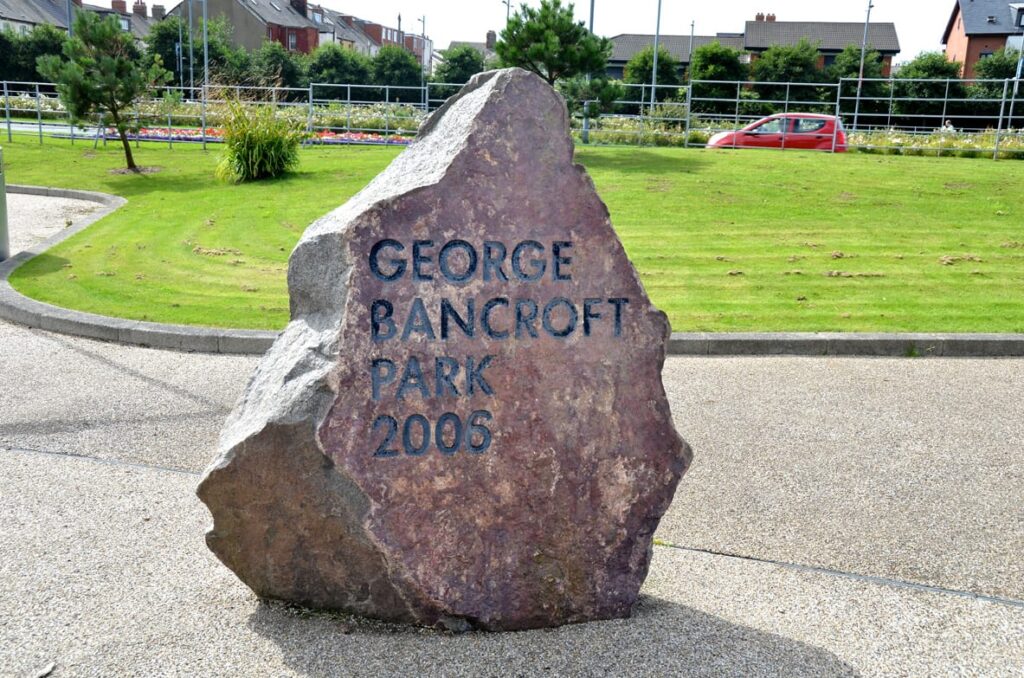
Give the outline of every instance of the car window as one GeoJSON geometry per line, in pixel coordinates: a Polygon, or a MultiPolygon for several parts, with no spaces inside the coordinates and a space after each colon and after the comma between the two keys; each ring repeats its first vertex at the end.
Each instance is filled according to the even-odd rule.
{"type": "Polygon", "coordinates": [[[753,129],[752,131],[759,134],[781,134],[783,130],[783,125],[784,119],[780,118],[775,118],[777,119],[770,120],[753,129]]]}
{"type": "Polygon", "coordinates": [[[811,133],[816,132],[824,128],[827,121],[823,119],[802,119],[799,118],[795,120],[794,133],[811,133]]]}

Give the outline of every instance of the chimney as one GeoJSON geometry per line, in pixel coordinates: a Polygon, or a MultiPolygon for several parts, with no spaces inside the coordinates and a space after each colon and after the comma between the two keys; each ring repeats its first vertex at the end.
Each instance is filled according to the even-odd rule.
{"type": "Polygon", "coordinates": [[[152,18],[155,20],[163,20],[166,15],[165,7],[162,5],[153,5],[152,10],[152,18]]]}
{"type": "Polygon", "coordinates": [[[112,0],[111,6],[113,10],[122,14],[127,14],[127,0],[112,0]]]}
{"type": "Polygon", "coordinates": [[[486,36],[486,42],[485,42],[487,50],[494,50],[496,43],[496,32],[493,30],[488,30],[486,36]]]}
{"type": "Polygon", "coordinates": [[[308,13],[307,0],[291,0],[291,6],[300,14],[304,17],[308,17],[308,13]]]}
{"type": "Polygon", "coordinates": [[[766,15],[766,21],[769,22],[775,22],[776,20],[776,15],[773,13],[766,15]]]}
{"type": "Polygon", "coordinates": [[[143,0],[136,0],[134,4],[132,9],[133,13],[142,17],[147,17],[147,6],[143,0]]]}
{"type": "Polygon", "coordinates": [[[765,16],[763,12],[758,12],[755,17],[755,21],[758,22],[764,22],[765,18],[765,16]]]}

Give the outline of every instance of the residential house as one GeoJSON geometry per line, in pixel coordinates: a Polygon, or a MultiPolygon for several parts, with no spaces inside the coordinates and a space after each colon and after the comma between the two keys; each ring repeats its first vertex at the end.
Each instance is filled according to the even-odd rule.
{"type": "Polygon", "coordinates": [[[370,57],[375,55],[380,45],[361,29],[355,17],[318,5],[310,5],[310,19],[318,26],[320,44],[333,43],[338,44],[370,57]]]}
{"type": "MultiPolygon", "coordinates": [[[[819,54],[818,67],[824,68],[832,64],[838,54],[851,45],[861,46],[864,35],[864,23],[824,22],[779,22],[774,14],[758,13],[753,21],[746,21],[744,33],[719,33],[714,36],[693,36],[693,50],[715,41],[725,46],[740,50],[748,63],[756,60],[761,53],[775,45],[795,45],[803,38],[817,46],[819,54]]],[[[638,52],[653,44],[655,36],[648,34],[622,34],[611,38],[613,50],[606,69],[610,78],[622,78],[625,66],[638,52]]],[[[900,50],[895,24],[890,23],[870,23],[867,43],[881,54],[884,74],[888,76],[891,72],[893,58],[900,50]]],[[[683,70],[690,62],[690,35],[660,35],[659,46],[663,47],[679,61],[683,70]]]]}
{"type": "MultiPolygon", "coordinates": [[[[27,33],[36,25],[49,24],[66,31],[68,27],[67,0],[0,0],[0,30],[11,30],[22,33],[27,33]]],[[[149,16],[145,1],[135,0],[131,12],[128,11],[127,0],[113,0],[112,7],[102,7],[89,4],[83,5],[82,0],[72,0],[72,11],[83,10],[91,11],[104,15],[116,15],[123,30],[131,32],[137,41],[143,40],[149,32],[151,26],[163,17],[164,9],[162,5],[153,5],[153,15],[149,16]]]]}
{"type": "Polygon", "coordinates": [[[497,57],[495,49],[497,38],[497,33],[493,30],[489,30],[486,34],[485,42],[455,41],[451,42],[448,48],[449,50],[459,47],[469,47],[475,49],[483,56],[485,63],[491,61],[497,57]]]}
{"type": "Polygon", "coordinates": [[[979,61],[1001,49],[1009,47],[1020,50],[1024,39],[1024,2],[1007,2],[1003,0],[957,0],[942,38],[947,60],[962,63],[962,75],[966,78],[975,78],[975,67],[979,61]]]}
{"type": "MultiPolygon", "coordinates": [[[[277,42],[290,51],[309,53],[319,45],[319,26],[308,17],[309,9],[307,0],[208,0],[208,15],[210,19],[223,18],[233,27],[232,40],[235,45],[251,50],[258,49],[266,39],[277,42]]],[[[201,0],[184,0],[167,14],[188,18],[190,8],[193,26],[199,27],[203,9],[201,0]]]]}
{"type": "MultiPolygon", "coordinates": [[[[864,35],[864,24],[853,22],[777,22],[776,15],[759,13],[753,21],[747,21],[745,25],[743,49],[751,53],[751,59],[756,60],[761,53],[774,46],[781,45],[796,45],[802,38],[817,46],[819,54],[819,68],[831,66],[840,52],[851,45],[862,46],[864,35]]],[[[893,58],[901,50],[894,23],[870,23],[867,44],[880,53],[883,65],[883,75],[887,77],[891,74],[893,58]]]]}
{"type": "MultiPolygon", "coordinates": [[[[616,79],[623,79],[625,66],[636,54],[653,45],[655,36],[648,34],[621,34],[610,38],[613,49],[606,67],[606,72],[609,77],[616,79]]],[[[659,35],[659,49],[664,49],[680,63],[681,73],[689,66],[691,35],[659,35]]],[[[720,34],[715,36],[693,36],[693,50],[716,41],[725,46],[741,50],[743,49],[743,36],[738,34],[720,34]]]]}

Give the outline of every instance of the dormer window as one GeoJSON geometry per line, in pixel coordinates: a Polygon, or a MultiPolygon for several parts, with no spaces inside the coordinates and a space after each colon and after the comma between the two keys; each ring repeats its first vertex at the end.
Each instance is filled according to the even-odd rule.
{"type": "Polygon", "coordinates": [[[120,23],[121,29],[126,32],[130,30],[130,24],[129,19],[125,17],[120,17],[120,23]]]}
{"type": "Polygon", "coordinates": [[[322,13],[318,12],[314,12],[312,15],[314,22],[320,24],[318,23],[323,23],[323,17],[322,13]]]}
{"type": "Polygon", "coordinates": [[[1016,26],[1020,28],[1024,28],[1024,8],[1017,10],[1016,22],[1016,26]]]}

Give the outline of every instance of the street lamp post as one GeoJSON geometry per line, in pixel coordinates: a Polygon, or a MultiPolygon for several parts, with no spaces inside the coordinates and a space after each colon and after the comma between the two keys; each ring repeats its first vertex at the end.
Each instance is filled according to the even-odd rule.
{"type": "Polygon", "coordinates": [[[652,78],[652,87],[650,109],[652,115],[654,113],[656,98],[658,60],[659,47],[660,29],[660,20],[662,1],[658,0],[657,8],[656,31],[654,40],[652,78]]]}
{"type": "Polygon", "coordinates": [[[429,98],[427,95],[425,80],[426,52],[425,20],[425,15],[419,18],[421,25],[421,48],[420,52],[421,58],[421,92],[425,111],[428,110],[429,98]]]}
{"type": "Polygon", "coordinates": [[[863,36],[862,43],[862,49],[860,61],[858,81],[853,128],[854,132],[858,130],[859,110],[861,101],[868,37],[871,12],[873,6],[873,0],[868,0],[868,4],[863,36]]]}
{"type": "Polygon", "coordinates": [[[71,37],[73,33],[72,25],[74,17],[73,13],[73,9],[72,0],[66,0],[67,19],[68,23],[67,30],[68,36],[71,37]]]}
{"type": "Polygon", "coordinates": [[[203,128],[202,139],[203,149],[206,150],[206,110],[209,82],[208,36],[208,17],[207,10],[209,0],[202,0],[203,6],[203,46],[204,68],[204,79],[202,103],[202,124],[203,128]]]}
{"type": "MultiPolygon", "coordinates": [[[[585,95],[585,99],[583,103],[583,126],[581,139],[584,144],[589,143],[589,133],[590,123],[589,116],[590,103],[589,99],[590,95],[589,88],[585,95]]],[[[594,18],[595,0],[591,0],[590,4],[589,25],[589,30],[592,35],[594,31],[594,18]]],[[[591,74],[587,73],[587,82],[591,83],[591,74]]]]}
{"type": "Polygon", "coordinates": [[[502,2],[506,7],[506,25],[510,19],[510,15],[511,5],[512,0],[502,0],[502,2]]]}
{"type": "Polygon", "coordinates": [[[188,0],[188,16],[189,38],[189,57],[190,79],[190,98],[194,99],[194,62],[193,39],[193,11],[192,0],[188,0]]]}
{"type": "Polygon", "coordinates": [[[691,79],[693,52],[694,43],[695,21],[691,21],[691,29],[688,52],[687,77],[687,83],[689,83],[691,79]]]}

